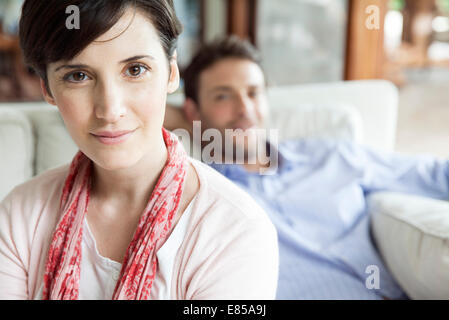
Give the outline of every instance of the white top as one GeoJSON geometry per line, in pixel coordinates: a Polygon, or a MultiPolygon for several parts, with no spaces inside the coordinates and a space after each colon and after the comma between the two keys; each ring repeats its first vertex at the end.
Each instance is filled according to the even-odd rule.
{"type": "MultiPolygon", "coordinates": [[[[97,248],[95,239],[90,230],[87,219],[84,219],[84,229],[82,245],[82,255],[79,298],[81,300],[111,300],[121,271],[122,264],[108,258],[101,256],[97,248]]],[[[152,288],[150,295],[151,299],[156,300],[171,300],[170,291],[174,260],[179,248],[184,240],[191,211],[192,204],[196,198],[194,198],[185,210],[169,237],[157,253],[158,265],[157,273],[152,288]]]]}

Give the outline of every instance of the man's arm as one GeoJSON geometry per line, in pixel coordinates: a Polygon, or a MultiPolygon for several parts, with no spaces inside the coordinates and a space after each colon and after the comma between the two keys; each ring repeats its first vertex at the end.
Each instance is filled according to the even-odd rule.
{"type": "Polygon", "coordinates": [[[438,160],[437,158],[429,156],[410,156],[393,153],[382,153],[354,144],[344,144],[341,148],[340,152],[348,163],[363,172],[361,184],[366,193],[378,191],[389,191],[400,192],[419,195],[439,199],[449,199],[449,161],[445,160],[438,160]]]}

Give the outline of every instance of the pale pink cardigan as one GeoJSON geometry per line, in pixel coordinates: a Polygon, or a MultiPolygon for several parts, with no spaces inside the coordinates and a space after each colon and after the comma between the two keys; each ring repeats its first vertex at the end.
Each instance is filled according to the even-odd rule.
{"type": "MultiPolygon", "coordinates": [[[[277,285],[279,261],[276,230],[265,213],[248,194],[209,167],[195,160],[191,160],[199,176],[200,186],[192,211],[185,238],[175,258],[172,278],[171,299],[274,299],[277,285]]],[[[58,221],[58,207],[63,183],[70,167],[66,165],[46,172],[15,188],[0,204],[0,299],[34,299],[43,283],[44,266],[52,233],[58,221]]]]}

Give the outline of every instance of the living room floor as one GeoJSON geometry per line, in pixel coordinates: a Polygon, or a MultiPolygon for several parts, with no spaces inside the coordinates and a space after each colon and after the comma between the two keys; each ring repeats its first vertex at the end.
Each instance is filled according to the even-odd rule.
{"type": "Polygon", "coordinates": [[[396,151],[408,154],[429,154],[437,156],[440,158],[449,158],[449,69],[423,69],[421,70],[409,70],[406,74],[408,80],[408,84],[400,88],[398,122],[396,146],[396,151]]]}

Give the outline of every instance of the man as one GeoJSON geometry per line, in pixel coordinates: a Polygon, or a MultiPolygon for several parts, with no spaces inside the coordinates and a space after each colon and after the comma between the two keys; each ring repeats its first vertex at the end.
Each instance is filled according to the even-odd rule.
{"type": "MultiPolygon", "coordinates": [[[[257,172],[264,164],[247,162],[241,165],[211,164],[214,168],[246,190],[265,210],[278,230],[280,257],[280,266],[277,299],[401,299],[407,297],[387,270],[377,251],[370,232],[369,218],[366,207],[366,196],[375,191],[385,190],[409,193],[441,199],[449,198],[449,163],[427,158],[416,158],[387,154],[378,154],[361,146],[346,142],[336,142],[321,140],[298,140],[284,142],[277,146],[278,167],[274,175],[262,175],[257,172]],[[368,289],[365,283],[368,276],[366,269],[373,265],[379,267],[380,289],[368,289]]],[[[194,120],[201,120],[202,131],[213,127],[223,133],[226,128],[243,129],[262,127],[268,105],[265,90],[266,85],[258,54],[250,44],[233,37],[204,46],[184,72],[186,98],[183,108],[183,115],[168,107],[167,124],[168,128],[189,127],[194,120]]],[[[245,144],[247,155],[253,154],[250,144],[245,144]]],[[[274,145],[270,145],[271,152],[276,152],[274,145]]]]}

